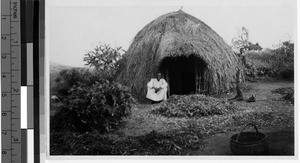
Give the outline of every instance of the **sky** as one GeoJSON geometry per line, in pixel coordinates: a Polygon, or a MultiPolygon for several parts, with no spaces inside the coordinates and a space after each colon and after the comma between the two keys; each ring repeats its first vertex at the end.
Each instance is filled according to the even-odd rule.
{"type": "Polygon", "coordinates": [[[271,48],[275,45],[283,41],[289,40],[293,41],[297,40],[297,17],[296,0],[196,0],[113,0],[46,0],[46,55],[49,55],[51,62],[78,67],[82,67],[85,63],[83,60],[84,54],[92,50],[96,45],[103,44],[108,44],[114,47],[120,46],[125,50],[127,50],[136,34],[145,26],[153,20],[164,14],[178,10],[182,7],[183,11],[201,20],[209,26],[215,31],[224,39],[226,43],[230,44],[232,39],[237,36],[241,28],[244,27],[249,30],[249,41],[253,43],[258,43],[264,48],[271,48]]]}

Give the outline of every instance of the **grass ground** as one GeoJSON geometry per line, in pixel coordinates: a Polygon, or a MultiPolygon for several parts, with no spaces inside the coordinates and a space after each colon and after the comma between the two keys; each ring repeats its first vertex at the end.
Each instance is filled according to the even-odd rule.
{"type": "MultiPolygon", "coordinates": [[[[133,106],[131,115],[125,119],[124,125],[119,130],[106,134],[100,136],[102,137],[109,138],[107,146],[99,145],[105,149],[112,148],[108,153],[112,151],[118,151],[114,154],[121,155],[119,154],[128,155],[134,154],[141,155],[155,155],[160,154],[183,155],[231,155],[229,144],[229,140],[232,135],[238,133],[245,124],[252,122],[257,126],[259,131],[266,134],[270,149],[269,155],[294,155],[294,105],[289,101],[282,99],[283,95],[272,91],[279,88],[290,87],[294,87],[293,82],[273,81],[261,81],[254,83],[249,83],[247,89],[244,93],[245,98],[249,97],[254,93],[256,97],[256,102],[248,103],[244,101],[237,101],[233,104],[237,109],[231,113],[220,115],[216,115],[198,118],[169,118],[157,115],[151,113],[151,111],[159,107],[162,104],[138,104],[133,106]],[[173,153],[165,152],[169,150],[173,153]]],[[[236,93],[231,93],[217,97],[228,99],[234,97],[236,93]]],[[[97,144],[103,139],[93,135],[93,140],[91,144],[97,144]]],[[[93,146],[93,150],[95,154],[99,154],[97,150],[98,146],[93,146]]],[[[78,140],[83,140],[82,136],[78,136],[78,140]]],[[[75,146],[77,143],[70,143],[75,146]]],[[[55,110],[50,113],[54,114],[55,110]]],[[[246,130],[252,130],[251,128],[246,130]]],[[[81,151],[85,151],[83,148],[81,151]]]]}
{"type": "MultiPolygon", "coordinates": [[[[180,118],[168,118],[161,116],[159,116],[149,113],[161,104],[147,105],[137,105],[133,108],[131,116],[126,119],[126,124],[124,128],[119,131],[125,134],[123,135],[134,136],[143,135],[152,131],[163,132],[175,130],[185,127],[192,126],[199,129],[200,132],[206,135],[204,139],[205,144],[202,149],[195,151],[191,151],[190,154],[195,155],[226,155],[231,154],[229,147],[229,140],[232,135],[240,131],[243,126],[249,122],[253,122],[258,127],[259,131],[267,135],[270,146],[270,150],[269,154],[274,155],[291,155],[294,151],[294,105],[290,102],[282,99],[283,95],[278,93],[273,93],[272,91],[279,88],[288,87],[293,87],[293,82],[275,81],[261,81],[256,83],[250,83],[248,87],[251,87],[244,94],[245,97],[250,97],[253,93],[256,97],[256,102],[248,103],[244,101],[237,101],[233,104],[237,106],[238,110],[232,114],[222,115],[218,115],[194,119],[180,118]]],[[[232,98],[236,94],[232,93],[218,97],[220,98],[232,98]]]]}

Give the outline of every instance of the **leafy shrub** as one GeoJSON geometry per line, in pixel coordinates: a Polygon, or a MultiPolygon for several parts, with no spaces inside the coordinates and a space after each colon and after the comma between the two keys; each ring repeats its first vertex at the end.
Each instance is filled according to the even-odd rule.
{"type": "Polygon", "coordinates": [[[68,69],[60,71],[58,75],[55,80],[55,84],[53,88],[50,89],[52,89],[52,93],[54,94],[61,99],[65,98],[70,95],[70,92],[69,91],[71,88],[81,86],[81,87],[90,86],[94,84],[95,82],[99,80],[99,77],[95,76],[97,75],[91,72],[87,69],[79,68],[71,68],[73,69],[68,69]]]}
{"type": "Polygon", "coordinates": [[[294,77],[294,43],[291,43],[290,41],[286,41],[279,45],[279,47],[272,51],[274,58],[271,62],[273,68],[278,70],[280,77],[284,78],[285,79],[293,79],[294,77]]]}
{"type": "Polygon", "coordinates": [[[246,72],[249,72],[245,74],[248,75],[246,76],[253,78],[253,79],[257,77],[258,76],[270,76],[274,77],[274,75],[272,71],[273,69],[267,61],[269,61],[271,57],[270,56],[271,52],[269,51],[249,51],[245,53],[246,62],[245,66],[246,68],[246,72]]]}
{"type": "Polygon", "coordinates": [[[168,101],[162,103],[160,107],[154,110],[152,110],[152,113],[168,117],[186,117],[188,118],[193,117],[197,117],[215,115],[219,115],[224,114],[236,108],[233,105],[229,104],[225,101],[220,100],[216,98],[210,97],[203,95],[193,94],[195,95],[172,95],[168,101]]]}
{"type": "MultiPolygon", "coordinates": [[[[294,44],[288,41],[285,41],[276,48],[274,49],[267,49],[263,51],[249,51],[245,53],[246,63],[246,70],[249,70],[249,67],[253,67],[255,69],[257,77],[258,76],[268,76],[281,78],[286,79],[293,79],[294,75],[294,44]]],[[[253,71],[253,69],[250,70],[253,71]]]]}
{"type": "Polygon", "coordinates": [[[109,131],[121,123],[123,118],[129,115],[133,99],[130,93],[128,88],[121,85],[121,84],[105,80],[101,80],[90,86],[80,86],[74,85],[68,92],[69,95],[64,98],[58,112],[51,118],[51,129],[56,130],[54,131],[65,130],[74,131],[78,132],[93,131],[105,132],[109,131]]]}

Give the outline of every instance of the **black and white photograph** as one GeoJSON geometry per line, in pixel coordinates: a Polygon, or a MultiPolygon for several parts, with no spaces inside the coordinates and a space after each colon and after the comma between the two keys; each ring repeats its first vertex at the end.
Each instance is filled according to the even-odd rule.
{"type": "Polygon", "coordinates": [[[200,159],[204,156],[209,159],[215,156],[247,156],[251,159],[263,155],[267,160],[271,156],[288,156],[295,159],[297,146],[295,139],[297,117],[294,105],[294,56],[297,46],[297,0],[185,0],[152,0],[122,0],[46,0],[45,17],[46,74],[48,97],[47,145],[49,156],[138,156],[142,158],[148,156],[195,156],[200,159]]]}

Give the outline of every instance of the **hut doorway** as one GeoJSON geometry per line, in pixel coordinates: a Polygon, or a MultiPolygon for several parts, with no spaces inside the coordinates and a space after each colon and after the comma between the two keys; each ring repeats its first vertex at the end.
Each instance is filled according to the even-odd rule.
{"type": "Polygon", "coordinates": [[[207,64],[201,59],[200,58],[193,55],[188,56],[190,57],[183,56],[177,57],[167,57],[162,61],[160,65],[160,69],[169,85],[169,89],[168,93],[169,95],[176,94],[180,95],[185,94],[206,93],[208,90],[208,81],[207,64]]]}

